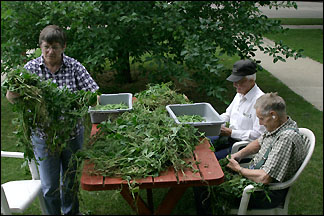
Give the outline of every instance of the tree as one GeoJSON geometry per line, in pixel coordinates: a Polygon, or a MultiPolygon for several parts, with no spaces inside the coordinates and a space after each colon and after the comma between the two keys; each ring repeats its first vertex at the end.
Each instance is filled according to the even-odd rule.
{"type": "Polygon", "coordinates": [[[158,81],[165,81],[175,78],[181,82],[187,79],[194,79],[199,81],[208,95],[222,99],[222,80],[218,81],[221,74],[225,73],[225,69],[219,60],[219,55],[239,55],[242,59],[253,57],[257,47],[270,55],[274,56],[274,61],[280,60],[285,61],[279,54],[297,58],[301,56],[299,51],[292,50],[283,44],[276,44],[275,49],[262,45],[262,35],[267,33],[284,31],[280,25],[279,21],[270,20],[259,11],[258,6],[281,7],[298,7],[294,2],[261,1],[122,1],[23,1],[1,2],[1,52],[3,57],[2,72],[5,67],[12,67],[25,61],[28,57],[20,56],[28,49],[38,48],[38,34],[47,24],[55,24],[64,28],[68,36],[66,54],[80,61],[90,72],[94,76],[102,71],[106,58],[110,61],[112,69],[117,71],[121,80],[131,83],[130,64],[138,61],[142,66],[146,61],[150,61],[157,65],[159,70],[148,74],[158,81]],[[149,57],[143,58],[146,53],[149,57]]]}

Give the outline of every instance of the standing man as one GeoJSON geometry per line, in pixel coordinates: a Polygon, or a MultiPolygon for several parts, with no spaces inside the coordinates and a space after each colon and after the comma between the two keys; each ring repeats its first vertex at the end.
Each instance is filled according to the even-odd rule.
{"type": "Polygon", "coordinates": [[[220,135],[215,137],[209,137],[214,145],[216,151],[215,153],[218,160],[224,158],[231,152],[232,146],[235,142],[242,141],[251,141],[257,139],[265,130],[264,126],[260,126],[254,107],[253,107],[257,99],[264,94],[255,82],[256,78],[256,63],[250,60],[239,60],[233,65],[232,74],[226,80],[233,82],[233,85],[236,89],[237,93],[225,113],[220,114],[224,121],[229,123],[229,128],[222,125],[220,135]]]}
{"type": "MultiPolygon", "coordinates": [[[[80,121],[71,135],[71,138],[66,147],[60,154],[54,152],[50,152],[47,147],[45,140],[46,135],[41,128],[33,132],[31,137],[35,156],[38,162],[38,166],[42,185],[42,190],[48,214],[56,215],[65,214],[79,214],[79,201],[76,193],[71,190],[74,183],[75,172],[66,173],[72,155],[83,146],[84,127],[81,121],[80,121]]],[[[50,79],[61,88],[65,86],[73,92],[81,90],[96,92],[99,88],[86,69],[81,63],[74,59],[65,55],[64,51],[66,47],[66,38],[65,34],[61,28],[55,25],[49,25],[42,30],[39,37],[39,44],[42,52],[41,56],[28,62],[24,67],[29,71],[36,74],[46,80],[50,79]]],[[[13,104],[14,98],[19,97],[16,93],[8,91],[6,97],[13,104]]]]}

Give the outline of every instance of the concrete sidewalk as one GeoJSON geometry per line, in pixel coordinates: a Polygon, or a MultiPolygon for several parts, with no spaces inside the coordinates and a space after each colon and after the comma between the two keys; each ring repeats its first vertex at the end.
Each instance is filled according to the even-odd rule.
{"type": "MultiPolygon", "coordinates": [[[[284,62],[279,61],[273,64],[273,58],[258,50],[256,53],[255,59],[261,60],[261,66],[264,68],[285,84],[292,90],[303,97],[307,101],[314,105],[318,110],[323,111],[323,64],[315,61],[307,57],[294,60],[293,58],[289,58],[284,62]]],[[[267,6],[259,7],[263,14],[270,18],[323,18],[323,2],[305,1],[297,1],[298,9],[292,8],[287,8],[271,9],[267,6]]],[[[301,26],[289,25],[283,25],[284,28],[297,29],[323,29],[323,25],[307,25],[301,26]]],[[[264,42],[273,46],[273,42],[265,38],[264,37],[264,42]]]]}
{"type": "MultiPolygon", "coordinates": [[[[289,58],[287,59],[283,56],[286,62],[279,61],[273,64],[273,57],[263,53],[259,49],[255,52],[256,56],[255,55],[254,59],[261,60],[261,66],[280,80],[296,93],[300,95],[307,101],[312,104],[321,111],[323,111],[323,64],[315,61],[307,57],[294,60],[294,58],[289,58]]],[[[266,38],[264,38],[263,42],[267,45],[274,46],[274,42],[266,38]]]]}

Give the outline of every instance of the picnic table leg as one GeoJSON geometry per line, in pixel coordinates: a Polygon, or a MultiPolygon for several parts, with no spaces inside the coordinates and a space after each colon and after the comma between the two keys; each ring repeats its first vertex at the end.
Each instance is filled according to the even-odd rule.
{"type": "Polygon", "coordinates": [[[132,208],[135,211],[139,214],[142,215],[152,215],[152,212],[148,207],[141,197],[136,192],[136,207],[134,204],[134,200],[130,191],[127,187],[123,187],[120,193],[123,197],[128,203],[132,208]]]}
{"type": "Polygon", "coordinates": [[[153,189],[149,188],[145,190],[147,191],[147,197],[149,209],[152,211],[150,212],[154,212],[153,196],[152,190],[153,189]]]}
{"type": "Polygon", "coordinates": [[[168,192],[165,196],[163,200],[158,207],[155,213],[155,215],[170,215],[173,209],[182,196],[185,191],[186,191],[187,187],[171,187],[168,192]]]}

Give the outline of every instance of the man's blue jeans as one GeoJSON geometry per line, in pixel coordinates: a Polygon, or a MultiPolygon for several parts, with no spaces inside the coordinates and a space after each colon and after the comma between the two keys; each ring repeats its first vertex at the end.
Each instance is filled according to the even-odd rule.
{"type": "Polygon", "coordinates": [[[79,134],[75,138],[70,140],[66,148],[60,155],[54,154],[49,154],[46,147],[45,140],[40,138],[36,136],[32,136],[32,141],[34,148],[34,153],[37,160],[39,164],[38,167],[42,186],[42,190],[45,202],[47,208],[48,214],[57,215],[61,215],[61,209],[63,214],[75,214],[79,213],[79,202],[76,191],[72,191],[71,189],[74,183],[75,175],[76,164],[73,164],[73,170],[69,170],[69,173],[66,173],[69,167],[69,163],[72,155],[74,153],[81,148],[83,144],[84,128],[82,128],[79,134]],[[45,160],[38,160],[43,158],[45,160]]]}

